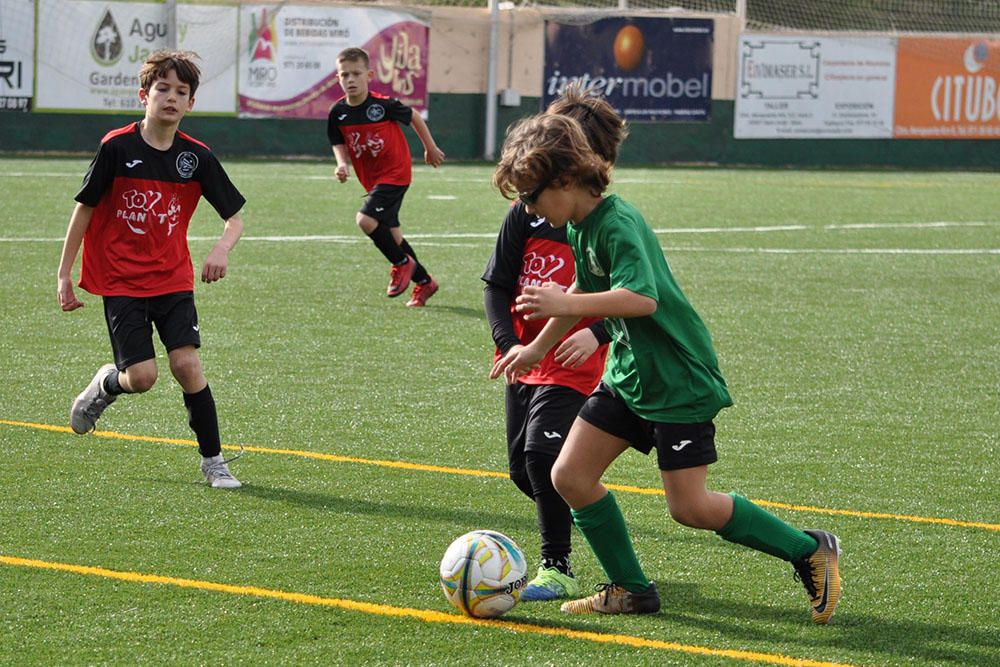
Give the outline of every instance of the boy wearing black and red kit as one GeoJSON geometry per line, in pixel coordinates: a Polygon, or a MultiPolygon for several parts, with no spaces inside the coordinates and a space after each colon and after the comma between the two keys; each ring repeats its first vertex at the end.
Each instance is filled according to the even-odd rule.
{"type": "MultiPolygon", "coordinates": [[[[610,336],[602,319],[582,319],[565,337],[560,347],[544,357],[537,368],[506,387],[506,422],[509,476],[518,488],[534,502],[541,539],[541,566],[520,596],[522,601],[541,601],[578,597],[582,589],[570,566],[572,520],[569,507],[559,495],[551,482],[551,471],[577,413],[602,376],[610,336]]],[[[485,308],[496,347],[494,364],[516,348],[525,346],[537,337],[545,322],[527,319],[515,311],[516,299],[526,287],[554,283],[565,289],[575,282],[575,264],[564,227],[556,229],[527,209],[533,202],[534,193],[528,193],[511,206],[503,223],[493,253],[483,275],[485,308]]],[[[581,122],[591,147],[609,162],[616,162],[620,145],[627,135],[625,124],[607,101],[576,86],[568,86],[545,113],[569,116],[581,122]]]]}
{"type": "Polygon", "coordinates": [[[144,119],[106,134],[89,168],[68,227],[58,271],[58,298],[64,312],[85,306],[75,295],[70,274],[82,242],[83,252],[80,288],[102,297],[115,363],[104,365],[72,404],[70,419],[73,430],[81,435],[92,431],[103,411],[123,393],[143,393],[153,386],[158,374],[152,338],[154,325],[167,352],[170,370],[182,389],[190,427],[196,434],[202,459],[201,471],[214,488],[239,488],[222,455],[216,406],[199,358],[200,327],[194,301],[194,272],[187,242],[188,225],[203,195],[225,222],[223,234],[206,257],[201,273],[202,282],[212,283],[226,276],[229,253],[242,235],[243,223],[239,213],[245,202],[208,146],[177,130],[181,120],[192,107],[201,74],[190,52],[158,51],[149,56],[139,71],[139,98],[146,110],[144,119]]]}
{"type": "Polygon", "coordinates": [[[341,52],[337,57],[338,79],[346,96],[331,107],[328,118],[327,134],[337,161],[336,177],[341,184],[347,180],[351,163],[367,196],[356,218],[357,224],[391,264],[387,296],[394,297],[404,293],[412,280],[416,285],[406,306],[423,307],[439,286],[417,259],[414,251],[402,234],[398,213],[412,177],[412,161],[409,148],[400,124],[411,125],[423,144],[425,162],[436,168],[443,162],[445,155],[436,145],[423,118],[398,100],[369,92],[369,83],[374,76],[367,53],[363,49],[351,47],[341,52]]]}

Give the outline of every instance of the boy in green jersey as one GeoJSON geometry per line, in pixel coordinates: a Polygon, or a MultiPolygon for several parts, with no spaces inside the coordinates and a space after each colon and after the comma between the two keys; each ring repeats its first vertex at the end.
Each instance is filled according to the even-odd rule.
{"type": "Polygon", "coordinates": [[[714,531],[721,537],[791,562],[809,595],[813,621],[824,625],[833,614],[840,596],[838,539],[827,531],[796,529],[742,496],[711,491],[706,488],[708,465],[716,461],[714,416],[732,403],[707,329],[676,283],[655,235],[636,208],[615,195],[603,195],[610,181],[610,166],[591,151],[577,122],[569,118],[543,114],[523,121],[509,132],[493,181],[504,196],[517,196],[531,211],[554,227],[566,226],[576,265],[576,284],[565,292],[553,284],[524,288],[515,308],[529,319],[552,318],[529,345],[512,349],[493,369],[510,382],[532,369],[580,317],[604,317],[612,338],[602,383],[584,403],[551,473],[554,486],[572,508],[572,514],[610,580],[590,597],[564,603],[561,610],[571,613],[655,613],[661,606],[655,584],[647,579],[634,552],[623,515],[600,478],[613,461],[630,447],[647,454],[655,447],[670,514],[680,524],[714,531]]]}

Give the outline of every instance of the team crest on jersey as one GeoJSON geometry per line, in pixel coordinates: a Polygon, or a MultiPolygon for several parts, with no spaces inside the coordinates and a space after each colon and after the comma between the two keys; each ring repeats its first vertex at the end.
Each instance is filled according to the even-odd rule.
{"type": "Polygon", "coordinates": [[[594,275],[600,277],[605,277],[606,273],[600,265],[595,252],[592,247],[586,247],[586,254],[589,271],[594,275]]]}
{"type": "Polygon", "coordinates": [[[179,174],[182,178],[188,179],[192,177],[199,164],[198,157],[193,153],[189,151],[184,151],[177,156],[176,163],[176,167],[179,174]]]}
{"type": "Polygon", "coordinates": [[[373,122],[377,122],[383,119],[385,116],[386,111],[384,107],[378,104],[373,104],[367,108],[366,113],[367,118],[373,122]]]}

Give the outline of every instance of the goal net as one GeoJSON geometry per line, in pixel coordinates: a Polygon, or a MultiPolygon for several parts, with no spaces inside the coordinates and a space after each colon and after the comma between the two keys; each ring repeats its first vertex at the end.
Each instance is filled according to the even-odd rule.
{"type": "Polygon", "coordinates": [[[992,0],[832,0],[823,2],[796,0],[746,0],[746,26],[751,30],[774,31],[786,30],[897,33],[1000,33],[1000,2],[992,0]]]}

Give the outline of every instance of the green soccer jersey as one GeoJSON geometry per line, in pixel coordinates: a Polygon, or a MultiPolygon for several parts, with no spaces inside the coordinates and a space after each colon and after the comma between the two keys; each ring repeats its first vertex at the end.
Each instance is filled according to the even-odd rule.
{"type": "Polygon", "coordinates": [[[622,288],[655,299],[658,307],[652,315],[633,318],[606,318],[606,325],[612,337],[603,380],[617,392],[637,415],[651,421],[671,423],[692,423],[710,421],[723,408],[733,404],[721,372],[708,330],[676,283],[653,231],[636,208],[616,195],[609,195],[581,222],[568,225],[568,237],[576,262],[576,284],[584,292],[599,292],[622,288]]]}

